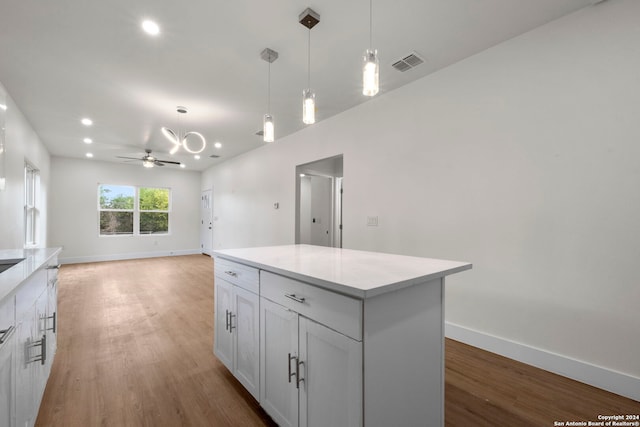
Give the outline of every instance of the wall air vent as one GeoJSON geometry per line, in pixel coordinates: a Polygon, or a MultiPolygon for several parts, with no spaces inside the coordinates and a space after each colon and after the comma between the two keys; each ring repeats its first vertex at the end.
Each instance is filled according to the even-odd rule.
{"type": "Polygon", "coordinates": [[[422,59],[415,51],[409,55],[399,60],[392,64],[392,67],[399,71],[404,72],[421,64],[424,63],[424,59],[422,59]]]}

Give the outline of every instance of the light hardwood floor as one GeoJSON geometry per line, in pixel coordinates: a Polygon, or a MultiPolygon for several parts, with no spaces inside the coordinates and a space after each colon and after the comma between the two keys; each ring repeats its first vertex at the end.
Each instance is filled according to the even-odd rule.
{"type": "MultiPolygon", "coordinates": [[[[212,354],[213,320],[213,261],[205,255],[187,256],[62,266],[60,271],[58,316],[59,322],[58,350],[36,424],[41,427],[136,426],[271,426],[275,425],[253,399],[212,354]]],[[[596,420],[597,414],[640,414],[640,403],[611,394],[454,341],[446,340],[446,423],[448,427],[471,426],[553,426],[554,421],[596,420]]]]}

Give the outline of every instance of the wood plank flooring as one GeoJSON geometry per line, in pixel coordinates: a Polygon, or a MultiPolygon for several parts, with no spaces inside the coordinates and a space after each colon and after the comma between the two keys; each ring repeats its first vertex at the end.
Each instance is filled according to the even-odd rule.
{"type": "MultiPolygon", "coordinates": [[[[207,255],[186,256],[62,266],[59,273],[58,350],[36,424],[40,427],[139,426],[274,426],[272,421],[212,353],[213,319],[213,262],[207,255]]],[[[456,342],[446,340],[446,423],[447,427],[470,426],[552,426],[554,421],[595,420],[598,414],[640,414],[640,403],[456,342]]]]}

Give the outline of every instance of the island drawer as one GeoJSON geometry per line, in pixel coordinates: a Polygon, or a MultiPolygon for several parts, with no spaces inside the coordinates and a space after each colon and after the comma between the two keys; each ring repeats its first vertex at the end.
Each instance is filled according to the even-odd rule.
{"type": "Polygon", "coordinates": [[[238,263],[222,258],[216,257],[214,264],[214,272],[215,276],[219,277],[242,288],[257,294],[259,293],[259,270],[255,268],[238,263]]]}
{"type": "Polygon", "coordinates": [[[260,295],[287,308],[352,338],[358,340],[362,340],[362,301],[357,299],[305,283],[261,270],[260,275],[260,295]]]}

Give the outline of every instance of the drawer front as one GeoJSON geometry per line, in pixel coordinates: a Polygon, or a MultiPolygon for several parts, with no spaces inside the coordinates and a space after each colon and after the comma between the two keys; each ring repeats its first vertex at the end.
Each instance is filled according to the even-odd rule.
{"type": "Polygon", "coordinates": [[[40,296],[47,289],[47,274],[45,269],[41,268],[35,272],[22,284],[18,288],[16,295],[16,319],[18,320],[22,319],[23,315],[30,312],[31,308],[40,296]]]}
{"type": "Polygon", "coordinates": [[[215,275],[227,281],[247,290],[259,294],[259,270],[255,268],[231,261],[217,257],[216,256],[214,263],[214,271],[215,275]]]}
{"type": "Polygon", "coordinates": [[[362,340],[362,301],[305,283],[274,274],[266,271],[260,271],[260,284],[261,296],[286,307],[306,317],[359,341],[362,340]]]}
{"type": "Polygon", "coordinates": [[[51,258],[47,264],[46,270],[47,272],[47,281],[50,287],[51,286],[57,281],[58,274],[58,271],[60,266],[58,263],[58,257],[56,256],[52,258],[51,258]]]}
{"type": "MultiPolygon", "coordinates": [[[[15,298],[13,294],[3,300],[0,304],[0,331],[8,331],[7,337],[14,332],[8,330],[15,326],[15,298]]],[[[0,340],[3,337],[4,333],[0,332],[0,340]]]]}

